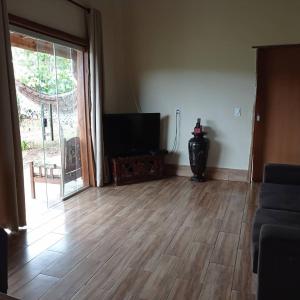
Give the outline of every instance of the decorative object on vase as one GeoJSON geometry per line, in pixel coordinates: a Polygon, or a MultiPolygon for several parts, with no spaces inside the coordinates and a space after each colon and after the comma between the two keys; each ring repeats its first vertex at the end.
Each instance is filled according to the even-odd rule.
{"type": "Polygon", "coordinates": [[[190,139],[188,144],[189,152],[189,157],[191,169],[194,175],[190,180],[199,182],[201,181],[205,181],[206,176],[205,176],[209,145],[209,139],[205,135],[207,134],[202,129],[201,123],[201,119],[198,117],[196,125],[193,133],[194,137],[190,139]]]}

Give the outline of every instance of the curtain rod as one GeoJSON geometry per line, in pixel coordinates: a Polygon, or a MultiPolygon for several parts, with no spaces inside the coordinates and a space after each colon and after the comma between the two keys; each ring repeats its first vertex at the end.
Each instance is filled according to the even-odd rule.
{"type": "Polygon", "coordinates": [[[76,6],[88,12],[89,13],[90,12],[90,8],[88,8],[80,4],[75,1],[71,0],[67,0],[67,1],[76,6]]]}

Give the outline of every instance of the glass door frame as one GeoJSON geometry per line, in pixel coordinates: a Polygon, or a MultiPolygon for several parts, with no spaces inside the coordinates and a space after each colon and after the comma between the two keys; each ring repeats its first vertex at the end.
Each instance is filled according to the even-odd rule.
{"type": "Polygon", "coordinates": [[[9,15],[9,20],[13,30],[24,33],[28,32],[32,36],[42,37],[44,39],[50,41],[56,41],[60,44],[64,44],[75,47],[76,49],[80,48],[81,52],[82,74],[80,74],[80,80],[82,80],[80,96],[82,98],[79,104],[80,106],[81,118],[79,126],[81,135],[84,139],[83,143],[85,144],[84,151],[84,158],[82,160],[83,177],[85,182],[84,186],[73,193],[62,197],[63,201],[77,194],[91,186],[95,186],[95,175],[91,141],[89,111],[90,110],[88,81],[89,77],[88,54],[88,41],[55,29],[50,28],[13,15],[9,15]]]}

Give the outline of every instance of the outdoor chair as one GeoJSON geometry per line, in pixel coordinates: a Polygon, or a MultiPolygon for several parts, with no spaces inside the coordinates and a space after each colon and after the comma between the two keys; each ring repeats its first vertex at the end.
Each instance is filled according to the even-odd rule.
{"type": "Polygon", "coordinates": [[[41,183],[62,184],[61,194],[64,195],[64,185],[67,183],[82,177],[81,159],[80,146],[80,141],[79,137],[74,137],[68,140],[64,139],[63,151],[62,155],[63,159],[63,168],[55,164],[51,164],[37,165],[33,162],[29,162],[30,173],[31,189],[31,194],[33,199],[37,198],[36,197],[36,191],[35,186],[36,182],[41,183]]]}

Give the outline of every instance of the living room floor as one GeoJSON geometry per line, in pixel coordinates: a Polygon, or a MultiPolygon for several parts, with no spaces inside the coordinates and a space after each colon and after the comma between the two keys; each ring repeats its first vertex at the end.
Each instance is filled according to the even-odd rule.
{"type": "Polygon", "coordinates": [[[253,216],[256,208],[256,198],[258,186],[245,183],[222,181],[210,181],[203,183],[195,183],[184,177],[174,177],[166,179],[119,187],[110,186],[101,189],[91,188],[41,215],[28,216],[29,223],[27,232],[9,238],[9,294],[22,299],[147,299],[214,299],[229,299],[233,300],[255,299],[256,279],[251,270],[251,229],[253,216]]]}

